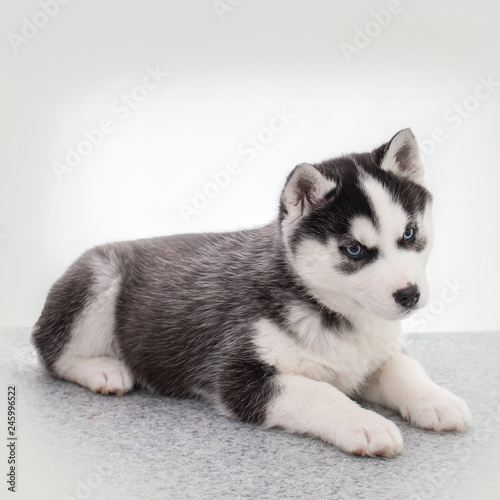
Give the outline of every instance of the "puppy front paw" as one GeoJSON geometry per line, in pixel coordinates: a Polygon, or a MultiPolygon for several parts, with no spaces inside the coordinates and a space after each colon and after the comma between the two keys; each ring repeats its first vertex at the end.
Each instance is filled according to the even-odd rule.
{"type": "Polygon", "coordinates": [[[343,427],[339,426],[340,435],[333,441],[343,449],[343,450],[356,455],[367,456],[376,456],[393,457],[399,454],[403,449],[403,439],[399,430],[395,424],[380,415],[368,410],[363,410],[356,415],[343,427]]]}
{"type": "Polygon", "coordinates": [[[465,431],[470,424],[471,420],[471,413],[467,404],[460,398],[454,395],[448,390],[438,386],[426,390],[420,391],[411,395],[409,400],[401,409],[401,415],[415,425],[425,429],[437,431],[465,431]]]}

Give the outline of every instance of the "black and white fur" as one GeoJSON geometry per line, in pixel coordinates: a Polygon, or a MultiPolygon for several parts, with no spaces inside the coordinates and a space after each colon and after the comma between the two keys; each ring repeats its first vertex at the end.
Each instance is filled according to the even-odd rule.
{"type": "Polygon", "coordinates": [[[72,381],[101,394],[124,394],[139,385],[161,395],[207,398],[224,414],[244,421],[310,434],[353,454],[393,456],[401,452],[404,443],[397,427],[387,419],[358,405],[354,400],[364,400],[392,408],[419,427],[437,430],[465,430],[470,420],[470,411],[464,401],[433,383],[400,346],[398,320],[425,303],[428,295],[424,269],[431,245],[431,195],[424,186],[423,170],[414,136],[408,128],[372,152],[345,156],[313,165],[300,163],[291,173],[282,192],[278,218],[266,227],[230,233],[181,235],[104,245],[85,252],[53,286],[33,333],[33,341],[45,366],[54,376],[72,381]]]}

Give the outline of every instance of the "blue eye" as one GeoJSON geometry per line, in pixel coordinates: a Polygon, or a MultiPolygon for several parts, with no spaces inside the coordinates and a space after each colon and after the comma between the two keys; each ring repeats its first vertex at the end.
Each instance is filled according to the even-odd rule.
{"type": "Polygon", "coordinates": [[[409,227],[410,228],[407,228],[403,234],[403,238],[406,242],[407,241],[411,240],[414,236],[414,232],[415,232],[413,228],[409,227]]]}
{"type": "Polygon", "coordinates": [[[360,244],[356,244],[349,247],[348,247],[345,249],[347,254],[352,257],[357,257],[361,255],[362,253],[362,247],[360,244]]]}

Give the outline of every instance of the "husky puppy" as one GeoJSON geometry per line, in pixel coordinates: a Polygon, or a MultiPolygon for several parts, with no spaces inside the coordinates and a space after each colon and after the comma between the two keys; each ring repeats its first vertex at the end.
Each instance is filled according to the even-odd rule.
{"type": "Polygon", "coordinates": [[[400,347],[398,321],[425,304],[428,294],[424,270],[431,246],[431,196],[425,185],[417,143],[410,129],[404,129],[372,152],[345,156],[315,164],[299,164],[290,174],[282,192],[277,220],[266,226],[240,232],[179,235],[97,246],[83,254],[52,287],[32,335],[42,363],[54,376],[80,384],[97,393],[122,395],[139,386],[161,395],[181,397],[203,397],[213,402],[222,414],[244,421],[316,436],[347,452],[360,455],[393,457],[403,450],[402,436],[394,423],[356,403],[356,399],[376,403],[395,410],[419,428],[464,431],[471,420],[467,403],[435,384],[400,347]]]}

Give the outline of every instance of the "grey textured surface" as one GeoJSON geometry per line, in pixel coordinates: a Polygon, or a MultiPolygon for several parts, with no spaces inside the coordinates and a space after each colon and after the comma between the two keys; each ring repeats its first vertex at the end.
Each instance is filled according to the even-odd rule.
{"type": "MultiPolygon", "coordinates": [[[[367,458],[349,456],[318,440],[236,422],[217,415],[209,405],[200,401],[155,397],[142,390],[123,397],[95,395],[76,385],[51,378],[40,367],[30,344],[28,329],[0,329],[4,416],[6,411],[7,385],[17,386],[18,460],[18,490],[15,495],[7,492],[7,483],[2,479],[0,498],[33,499],[235,499],[294,499],[298,498],[335,499],[363,498],[368,499],[499,499],[500,493],[500,333],[421,334],[406,337],[406,348],[421,363],[434,380],[464,398],[472,407],[474,425],[466,434],[448,433],[439,434],[414,428],[391,412],[378,408],[379,412],[397,423],[405,440],[405,451],[395,459],[367,458]]],[[[1,459],[6,471],[7,450],[3,445],[5,457],[1,459]]]]}

